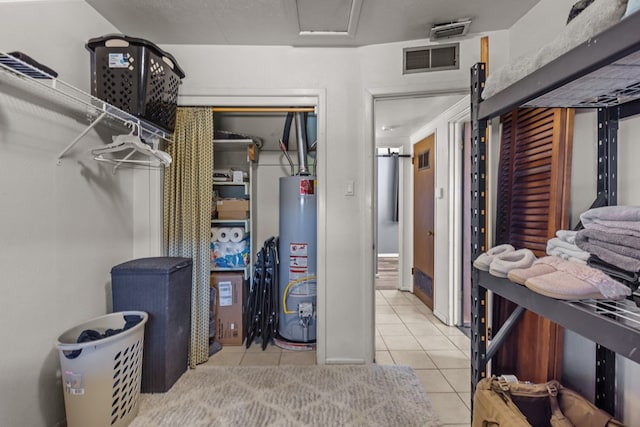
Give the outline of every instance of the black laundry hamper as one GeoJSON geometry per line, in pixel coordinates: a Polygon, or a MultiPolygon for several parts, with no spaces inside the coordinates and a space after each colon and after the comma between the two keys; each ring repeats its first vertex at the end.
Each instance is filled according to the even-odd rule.
{"type": "Polygon", "coordinates": [[[113,311],[138,310],[148,312],[149,318],[145,332],[141,388],[141,393],[157,393],[166,392],[187,369],[189,344],[191,331],[192,258],[172,257],[153,257],[136,259],[114,266],[111,271],[113,311]]]}

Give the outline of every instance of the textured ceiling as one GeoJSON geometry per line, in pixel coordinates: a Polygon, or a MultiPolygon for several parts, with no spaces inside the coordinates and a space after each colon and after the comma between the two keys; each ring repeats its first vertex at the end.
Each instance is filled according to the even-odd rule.
{"type": "MultiPolygon", "coordinates": [[[[313,46],[359,46],[422,39],[428,38],[429,30],[434,23],[444,23],[464,18],[471,18],[470,34],[510,28],[521,17],[540,1],[538,0],[138,0],[84,0],[123,34],[143,38],[162,45],[181,44],[264,45],[313,46]]],[[[407,137],[428,122],[428,118],[452,105],[459,97],[424,97],[376,102],[376,138],[407,137]],[[381,126],[393,127],[393,131],[381,132],[381,126]]]]}
{"type": "Polygon", "coordinates": [[[463,18],[473,18],[469,33],[476,33],[509,28],[540,0],[253,0],[85,0],[92,7],[115,26],[121,33],[144,38],[160,44],[290,45],[295,46],[358,46],[427,38],[432,24],[447,22],[463,18]],[[300,35],[301,29],[342,31],[349,22],[349,14],[354,8],[357,15],[353,17],[353,35],[344,34],[328,34],[300,35]]]}

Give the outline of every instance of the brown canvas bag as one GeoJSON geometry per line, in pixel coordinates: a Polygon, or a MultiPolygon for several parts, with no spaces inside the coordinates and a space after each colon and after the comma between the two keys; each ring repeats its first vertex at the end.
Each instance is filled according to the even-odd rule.
{"type": "Polygon", "coordinates": [[[502,378],[493,377],[483,379],[478,383],[474,397],[474,403],[472,427],[625,427],[621,423],[605,412],[598,408],[576,392],[562,386],[559,382],[554,380],[541,384],[534,384],[522,382],[508,382],[502,378]]]}

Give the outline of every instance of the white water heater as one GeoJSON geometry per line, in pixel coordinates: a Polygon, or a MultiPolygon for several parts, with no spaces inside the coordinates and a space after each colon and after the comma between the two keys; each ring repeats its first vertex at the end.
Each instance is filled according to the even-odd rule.
{"type": "Polygon", "coordinates": [[[316,308],[317,282],[316,278],[317,252],[316,177],[308,175],[297,175],[280,178],[279,187],[280,197],[279,216],[279,282],[280,308],[278,330],[280,337],[287,341],[305,343],[316,342],[316,308]]]}

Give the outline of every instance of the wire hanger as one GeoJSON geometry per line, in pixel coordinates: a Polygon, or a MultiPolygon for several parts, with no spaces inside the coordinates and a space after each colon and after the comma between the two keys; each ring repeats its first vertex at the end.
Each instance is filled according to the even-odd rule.
{"type": "Polygon", "coordinates": [[[126,163],[156,167],[168,167],[172,161],[171,155],[157,148],[159,142],[157,138],[152,142],[154,148],[144,142],[140,138],[140,130],[139,125],[133,122],[126,122],[132,129],[129,134],[116,135],[112,137],[113,142],[105,147],[97,148],[91,151],[96,161],[104,162],[114,164],[113,173],[121,164],[126,163]],[[117,153],[123,151],[129,151],[123,158],[104,157],[104,154],[111,153],[117,153]],[[148,160],[131,159],[132,156],[137,153],[144,155],[148,160]]]}

